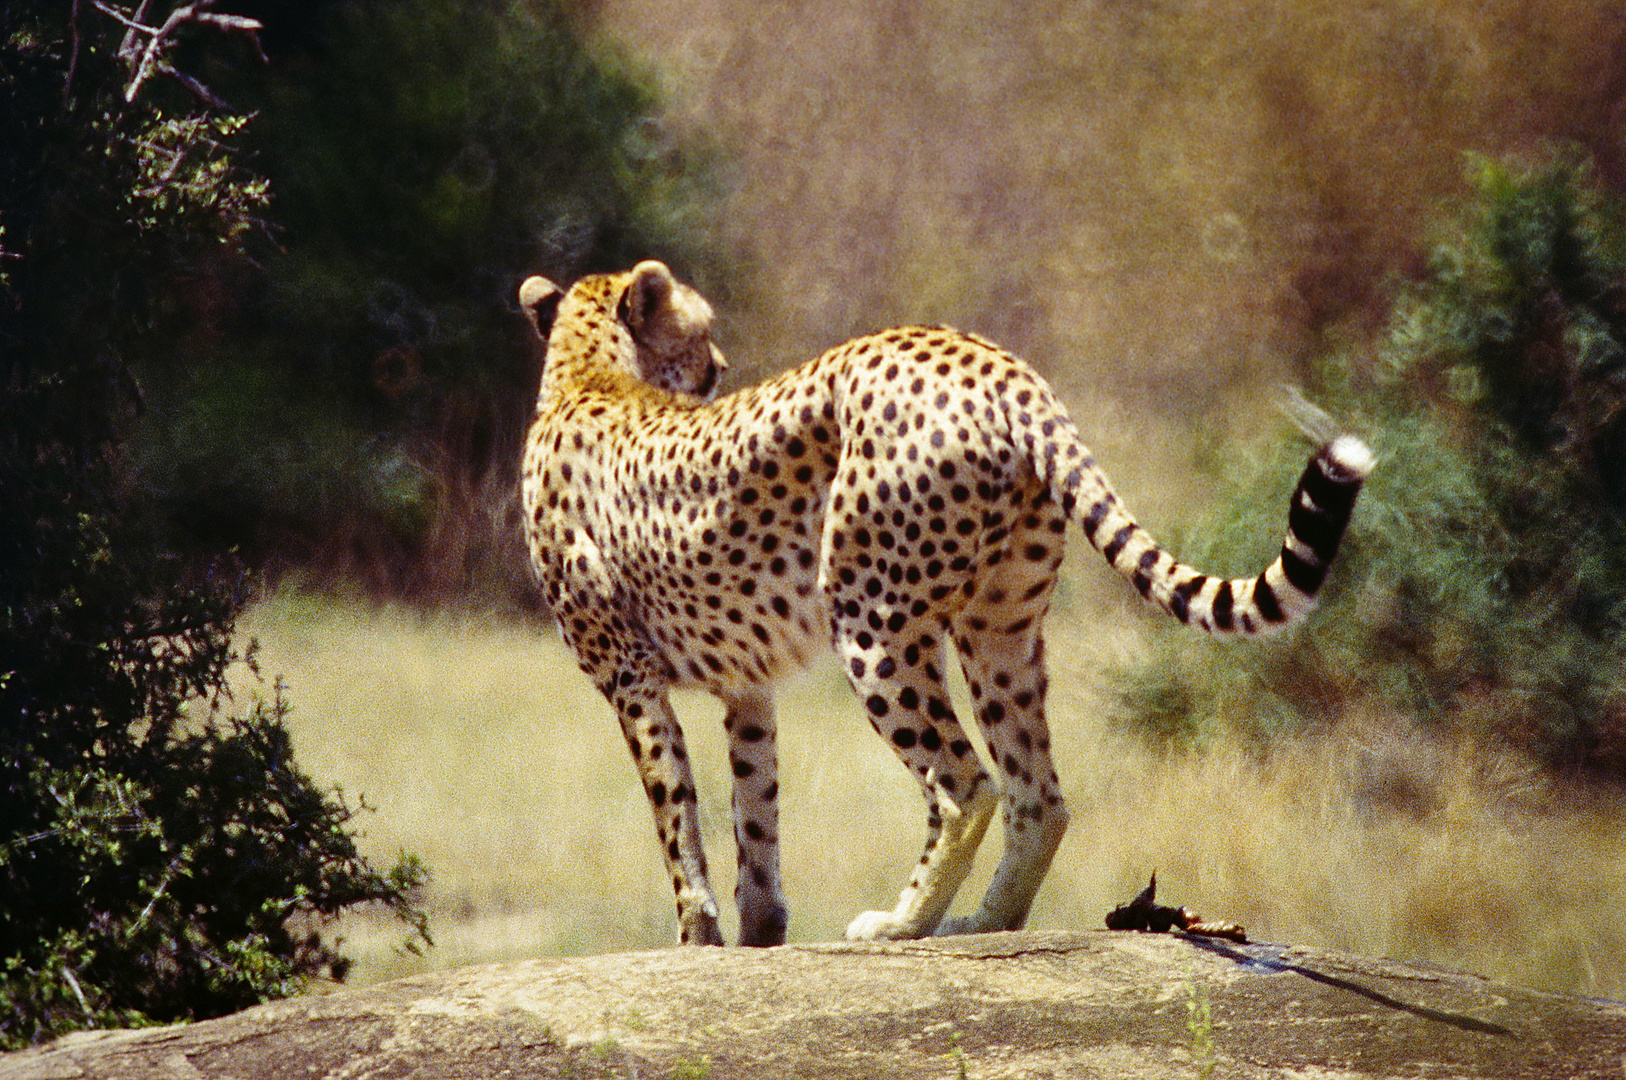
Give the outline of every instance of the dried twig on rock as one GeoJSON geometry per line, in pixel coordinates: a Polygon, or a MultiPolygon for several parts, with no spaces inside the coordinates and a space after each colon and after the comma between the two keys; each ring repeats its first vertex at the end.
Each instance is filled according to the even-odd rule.
{"type": "Polygon", "coordinates": [[[1163,933],[1174,929],[1200,936],[1225,938],[1239,943],[1247,942],[1245,929],[1237,924],[1218,921],[1206,921],[1198,913],[1187,907],[1169,907],[1155,903],[1156,878],[1154,873],[1148,886],[1128,903],[1117,907],[1106,916],[1105,923],[1108,929],[1163,933]]]}

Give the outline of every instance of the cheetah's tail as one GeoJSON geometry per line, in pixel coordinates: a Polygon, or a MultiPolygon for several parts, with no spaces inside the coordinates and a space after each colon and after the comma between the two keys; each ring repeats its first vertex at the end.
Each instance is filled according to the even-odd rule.
{"type": "Polygon", "coordinates": [[[1327,441],[1311,457],[1291,498],[1286,535],[1279,556],[1255,578],[1214,578],[1180,562],[1145,531],[1125,509],[1086,449],[1070,469],[1065,462],[1052,470],[1051,487],[1069,517],[1079,522],[1090,541],[1142,595],[1180,620],[1213,633],[1266,633],[1293,623],[1310,610],[1338,548],[1363,482],[1373,466],[1373,455],[1365,443],[1353,435],[1340,434],[1327,441]]]}

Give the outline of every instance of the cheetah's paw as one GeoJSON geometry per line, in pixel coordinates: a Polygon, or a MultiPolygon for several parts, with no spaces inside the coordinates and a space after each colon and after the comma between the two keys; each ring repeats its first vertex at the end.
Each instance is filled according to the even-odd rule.
{"type": "Polygon", "coordinates": [[[867,911],[861,913],[850,922],[846,930],[846,939],[854,941],[877,941],[909,939],[922,936],[921,932],[912,931],[899,920],[892,911],[867,911]]]}

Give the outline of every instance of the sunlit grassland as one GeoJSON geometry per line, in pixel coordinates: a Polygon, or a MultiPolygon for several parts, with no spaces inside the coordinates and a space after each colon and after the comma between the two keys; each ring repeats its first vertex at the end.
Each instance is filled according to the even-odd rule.
{"type": "MultiPolygon", "coordinates": [[[[1034,928],[1092,928],[1157,870],[1160,899],[1244,924],[1255,939],[1329,946],[1450,966],[1538,988],[1626,998],[1626,936],[1619,919],[1626,894],[1620,807],[1560,791],[1536,772],[1417,739],[1351,731],[1280,749],[1265,763],[1224,744],[1197,754],[1161,755],[1109,728],[1103,670],[1138,651],[1141,616],[1122,604],[1107,581],[1104,594],[1073,592],[1051,623],[1051,727],[1074,822],[1031,916],[1034,928]]],[[[282,598],[258,608],[243,628],[260,638],[262,667],[289,680],[296,752],[307,771],[377,808],[361,819],[363,849],[382,863],[402,847],[424,856],[435,872],[427,896],[437,946],[420,958],[396,951],[402,928],[366,914],[342,922],[358,983],[477,962],[667,946],[673,935],[672,905],[647,809],[610,709],[596,695],[553,633],[521,627],[282,598]]],[[[891,904],[923,837],[923,808],[912,780],[867,726],[834,665],[821,665],[781,694],[782,829],[793,941],[835,939],[856,910],[891,904]]],[[[677,699],[696,766],[714,885],[727,912],[734,871],[720,707],[702,694],[677,699]]],[[[998,854],[997,826],[956,910],[973,906],[998,854]]]]}

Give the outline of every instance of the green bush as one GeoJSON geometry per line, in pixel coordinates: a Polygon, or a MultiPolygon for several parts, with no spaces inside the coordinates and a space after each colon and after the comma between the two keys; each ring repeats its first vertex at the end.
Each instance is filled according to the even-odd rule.
{"type": "Polygon", "coordinates": [[[3,810],[8,823],[0,847],[0,921],[6,928],[6,946],[0,958],[0,1046],[13,1048],[82,1027],[135,1025],[214,1016],[302,990],[314,976],[343,979],[350,963],[321,934],[321,924],[351,905],[374,901],[396,912],[427,942],[425,919],[409,900],[426,873],[410,855],[381,875],[358,855],[347,827],[353,813],[338,796],[320,790],[294,766],[280,693],[271,704],[257,704],[249,714],[156,735],[165,722],[124,741],[108,725],[95,746],[43,740],[5,746],[3,810]]]}
{"type": "Polygon", "coordinates": [[[289,992],[316,975],[343,976],[346,961],[321,936],[323,922],[352,903],[378,901],[425,931],[411,897],[425,870],[410,856],[382,875],[358,855],[347,829],[352,813],[339,796],[317,788],[292,762],[280,691],[242,716],[228,715],[227,672],[245,658],[230,639],[252,579],[234,555],[184,556],[167,544],[167,528],[130,465],[127,438],[143,407],[137,365],[167,346],[156,328],[180,281],[220,252],[244,252],[261,232],[266,183],[236,163],[242,120],[198,103],[173,80],[150,81],[126,101],[132,70],[117,54],[123,27],[97,11],[42,1],[0,6],[0,399],[0,1047],[18,1047],[77,1027],[206,1017],[289,992]]]}
{"type": "MultiPolygon", "coordinates": [[[[1322,607],[1290,644],[1220,644],[1168,634],[1150,661],[1123,674],[1122,700],[1129,723],[1160,738],[1189,742],[1228,729],[1256,739],[1322,727],[1354,712],[1389,717],[1532,751],[1558,767],[1617,771],[1626,764],[1626,700],[1621,672],[1626,588],[1626,212],[1578,154],[1564,154],[1536,167],[1472,161],[1473,198],[1434,245],[1422,280],[1400,287],[1375,364],[1336,354],[1318,363],[1313,392],[1373,443],[1378,459],[1322,607]]],[[[1211,539],[1189,551],[1194,561],[1221,572],[1245,573],[1267,559],[1303,444],[1284,440],[1246,471],[1221,518],[1193,531],[1211,539]]]]}

